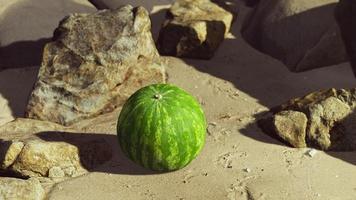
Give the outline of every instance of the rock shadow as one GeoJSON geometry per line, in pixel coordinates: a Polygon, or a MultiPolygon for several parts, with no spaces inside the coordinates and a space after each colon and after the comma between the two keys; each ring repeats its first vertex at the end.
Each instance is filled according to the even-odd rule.
{"type": "Polygon", "coordinates": [[[352,68],[355,76],[356,76],[356,40],[354,39],[353,38],[356,32],[356,23],[355,18],[356,14],[354,13],[356,9],[356,2],[352,0],[340,0],[335,10],[335,17],[339,26],[344,43],[350,59],[352,68]]]}
{"type": "MultiPolygon", "coordinates": [[[[212,59],[207,61],[190,59],[182,59],[185,63],[193,67],[199,71],[227,81],[233,84],[235,88],[255,99],[259,104],[268,108],[272,108],[285,102],[290,99],[302,96],[315,91],[331,88],[346,88],[355,87],[356,81],[347,65],[320,68],[308,71],[297,73],[293,73],[288,70],[283,63],[275,59],[254,49],[250,44],[243,40],[241,34],[244,18],[249,15],[251,10],[245,7],[239,11],[239,16],[233,25],[231,31],[235,38],[227,38],[220,46],[212,59]]],[[[285,145],[285,142],[275,137],[271,137],[258,128],[257,122],[246,126],[239,131],[246,136],[261,142],[279,145],[285,145]]],[[[356,157],[354,152],[326,152],[330,155],[338,158],[350,163],[355,164],[355,160],[352,156],[356,157]]],[[[308,20],[308,17],[313,16],[319,12],[323,13],[331,9],[331,5],[327,5],[304,12],[302,19],[308,20]]],[[[258,113],[254,115],[256,121],[266,115],[266,113],[258,113]]],[[[244,3],[238,0],[236,6],[244,7],[244,3]]],[[[290,20],[297,20],[292,16],[290,20]]]]}
{"type": "Polygon", "coordinates": [[[83,167],[84,167],[90,172],[100,172],[114,174],[139,175],[144,175],[159,174],[159,173],[142,167],[127,158],[121,150],[118,140],[116,135],[103,134],[87,133],[54,132],[41,132],[36,134],[36,136],[45,141],[50,142],[65,142],[73,145],[77,147],[79,151],[80,155],[80,161],[83,167]]]}
{"type": "Polygon", "coordinates": [[[13,68],[19,68],[35,66],[40,66],[42,59],[43,49],[45,45],[46,44],[52,40],[49,38],[43,38],[35,41],[20,41],[12,43],[9,45],[2,47],[0,47],[0,69],[13,68]]]}
{"type": "Polygon", "coordinates": [[[54,30],[62,18],[74,12],[82,13],[85,12],[94,11],[96,8],[73,1],[52,1],[32,0],[30,1],[20,1],[10,5],[3,10],[1,14],[2,18],[1,20],[0,41],[0,70],[8,68],[39,67],[41,63],[43,50],[44,45],[51,41],[51,36],[54,30]]]}
{"type": "MultiPolygon", "coordinates": [[[[356,110],[341,121],[336,123],[330,132],[332,133],[331,136],[332,145],[331,149],[333,150],[323,151],[327,154],[331,156],[344,161],[351,164],[356,165],[356,110]]],[[[255,115],[256,123],[252,123],[240,130],[242,134],[255,140],[261,142],[287,146],[293,148],[292,146],[277,135],[276,135],[274,130],[269,130],[265,123],[270,123],[268,118],[271,114],[270,112],[258,113],[260,114],[255,115]],[[261,129],[256,132],[256,126],[261,127],[261,129]]]]}

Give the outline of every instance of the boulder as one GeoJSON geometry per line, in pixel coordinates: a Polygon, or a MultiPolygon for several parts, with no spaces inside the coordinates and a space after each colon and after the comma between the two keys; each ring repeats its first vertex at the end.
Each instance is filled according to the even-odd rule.
{"type": "Polygon", "coordinates": [[[331,65],[337,64],[348,60],[346,51],[342,39],[341,34],[334,16],[334,10],[338,0],[266,0],[260,2],[245,21],[241,31],[244,39],[252,46],[258,50],[271,56],[281,61],[293,72],[298,72],[331,65]]]}
{"type": "Polygon", "coordinates": [[[352,151],[356,150],[356,133],[355,129],[356,109],[356,89],[331,89],[312,93],[301,98],[293,99],[286,103],[271,110],[273,116],[260,120],[259,125],[267,133],[276,135],[288,143],[295,147],[305,147],[305,144],[310,147],[317,148],[323,150],[346,151],[352,151]]]}
{"type": "Polygon", "coordinates": [[[233,18],[233,14],[224,9],[217,4],[209,0],[177,0],[172,6],[167,13],[165,22],[163,23],[158,40],[158,47],[161,54],[182,57],[205,59],[210,59],[221,43],[224,39],[225,35],[229,32],[233,18]]]}
{"type": "Polygon", "coordinates": [[[40,66],[43,48],[45,43],[49,41],[53,33],[53,31],[58,24],[58,21],[70,13],[92,12],[96,11],[95,7],[86,0],[14,0],[10,1],[4,0],[0,0],[0,28],[0,69],[19,67],[40,66]]]}
{"type": "Polygon", "coordinates": [[[36,178],[31,178],[27,180],[12,178],[4,178],[0,177],[0,199],[3,200],[43,200],[45,197],[45,191],[41,185],[39,180],[35,179],[36,178]]]}
{"type": "Polygon", "coordinates": [[[127,98],[138,89],[149,84],[165,82],[165,71],[150,32],[150,20],[147,11],[142,7],[134,7],[128,5],[114,10],[105,10],[90,14],[73,14],[62,20],[54,35],[53,41],[45,46],[42,65],[39,71],[38,79],[35,85],[29,101],[26,113],[26,117],[54,122],[65,125],[69,125],[80,120],[93,117],[113,110],[124,103],[127,98]]]}
{"type": "Polygon", "coordinates": [[[336,8],[335,15],[339,25],[341,32],[346,48],[347,52],[348,52],[354,74],[355,74],[356,77],[356,36],[355,38],[356,30],[356,1],[352,0],[340,0],[336,8]]]}

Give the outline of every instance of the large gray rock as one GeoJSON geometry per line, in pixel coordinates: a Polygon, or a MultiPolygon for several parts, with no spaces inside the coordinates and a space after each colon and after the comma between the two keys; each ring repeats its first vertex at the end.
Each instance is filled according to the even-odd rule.
{"type": "Polygon", "coordinates": [[[328,90],[322,91],[312,93],[304,97],[291,100],[287,103],[272,109],[273,116],[261,120],[259,124],[267,132],[277,135],[293,146],[296,147],[305,147],[305,145],[303,144],[323,150],[348,151],[352,151],[356,150],[356,133],[355,129],[356,109],[356,89],[339,89],[341,90],[332,89],[328,90]],[[305,129],[305,133],[301,134],[301,129],[305,129]],[[305,120],[303,119],[302,115],[306,116],[305,120]],[[286,113],[295,113],[293,114],[284,114],[286,113]]]}
{"type": "Polygon", "coordinates": [[[73,14],[63,20],[55,31],[54,42],[48,43],[45,48],[42,65],[39,72],[38,78],[28,104],[26,117],[50,121],[66,125],[110,111],[119,106],[136,90],[146,85],[156,83],[165,82],[165,72],[150,32],[150,20],[147,11],[141,7],[126,6],[115,10],[106,10],[91,14],[73,14]]]}
{"type": "Polygon", "coordinates": [[[205,59],[210,59],[214,54],[216,50],[224,39],[225,35],[229,32],[233,18],[233,14],[224,9],[217,4],[209,0],[177,0],[168,11],[166,20],[163,24],[158,39],[158,47],[161,54],[182,57],[205,59]]]}
{"type": "Polygon", "coordinates": [[[266,0],[260,2],[254,9],[243,25],[242,32],[243,37],[254,47],[260,51],[282,61],[291,71],[298,72],[335,64],[347,61],[347,56],[340,32],[334,16],[334,10],[338,0],[266,0]]]}
{"type": "Polygon", "coordinates": [[[26,180],[11,178],[4,178],[0,177],[0,199],[3,200],[41,200],[45,198],[45,192],[40,183],[38,179],[32,178],[26,180]]]}
{"type": "Polygon", "coordinates": [[[52,36],[54,30],[58,24],[58,21],[70,13],[95,12],[97,9],[86,0],[14,0],[10,1],[6,0],[0,0],[0,69],[6,68],[40,66],[43,48],[46,42],[48,42],[52,36]]]}

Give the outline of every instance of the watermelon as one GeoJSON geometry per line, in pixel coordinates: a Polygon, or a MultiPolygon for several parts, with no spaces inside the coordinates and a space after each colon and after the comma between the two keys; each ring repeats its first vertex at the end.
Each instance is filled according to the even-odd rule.
{"type": "Polygon", "coordinates": [[[117,126],[117,130],[118,138],[121,149],[127,157],[136,163],[146,168],[156,171],[171,171],[180,169],[186,166],[196,157],[203,147],[205,142],[206,128],[206,119],[203,111],[200,105],[194,97],[179,87],[169,84],[154,84],[142,88],[135,92],[125,103],[120,113],[117,126]]]}

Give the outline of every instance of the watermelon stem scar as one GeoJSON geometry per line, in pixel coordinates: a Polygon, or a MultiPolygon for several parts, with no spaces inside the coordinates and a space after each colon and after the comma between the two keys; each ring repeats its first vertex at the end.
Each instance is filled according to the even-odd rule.
{"type": "Polygon", "coordinates": [[[155,99],[160,100],[162,97],[162,95],[160,94],[155,94],[154,97],[155,99]]]}

